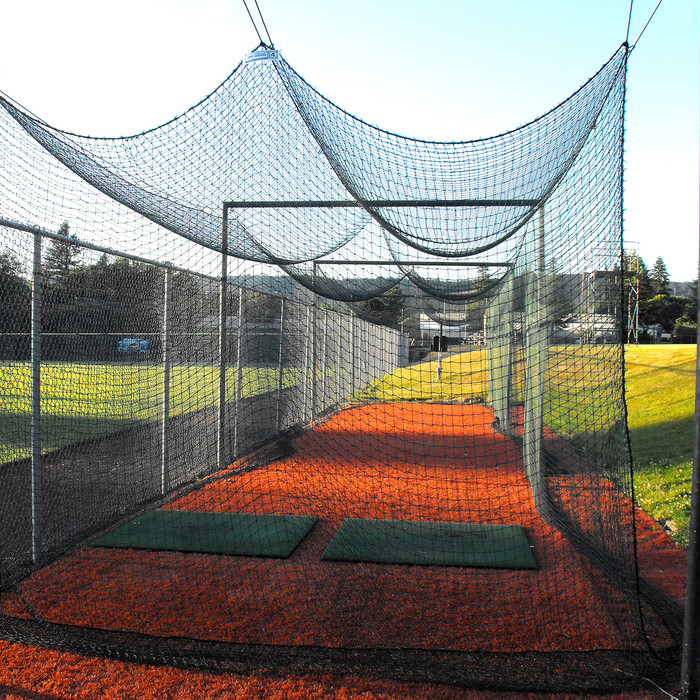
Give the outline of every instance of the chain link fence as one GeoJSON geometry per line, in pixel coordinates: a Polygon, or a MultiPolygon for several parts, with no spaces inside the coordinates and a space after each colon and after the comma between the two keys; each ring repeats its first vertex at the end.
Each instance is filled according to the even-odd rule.
{"type": "Polygon", "coordinates": [[[354,394],[407,360],[407,342],[400,333],[304,300],[296,301],[227,281],[103,249],[96,263],[77,265],[64,255],[65,269],[57,271],[54,266],[56,250],[67,249],[77,259],[84,250],[79,241],[40,231],[33,232],[3,229],[12,243],[0,257],[2,313],[0,333],[1,412],[0,417],[0,528],[6,535],[0,545],[0,581],[3,587],[117,521],[230,464],[289,431],[312,422],[353,400],[354,394]]]}

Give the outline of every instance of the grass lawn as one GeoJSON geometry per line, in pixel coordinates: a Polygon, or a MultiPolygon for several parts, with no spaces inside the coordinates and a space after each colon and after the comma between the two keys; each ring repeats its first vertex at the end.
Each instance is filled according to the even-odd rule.
{"type": "Polygon", "coordinates": [[[687,546],[691,486],[696,349],[696,345],[653,345],[649,346],[629,346],[626,353],[626,366],[628,417],[635,467],[635,486],[637,502],[649,514],[664,525],[678,543],[687,546]]]}
{"type": "MultiPolygon", "coordinates": [[[[641,345],[626,347],[626,396],[629,426],[635,469],[635,491],[638,504],[655,519],[662,523],[680,545],[687,547],[692,464],[696,345],[641,345]]],[[[557,376],[556,386],[548,385],[548,425],[572,437],[584,439],[589,430],[607,430],[618,415],[610,402],[620,378],[604,369],[607,360],[614,360],[618,351],[615,346],[551,347],[548,357],[550,368],[557,376]],[[597,362],[601,363],[601,384],[582,397],[581,386],[588,384],[588,376],[580,377],[570,357],[584,352],[585,373],[590,373],[597,362]]],[[[435,354],[430,361],[398,370],[376,382],[357,397],[382,401],[428,400],[486,400],[488,393],[486,349],[475,347],[470,352],[446,354],[443,359],[441,381],[437,380],[435,354]]]]}
{"type": "MultiPolygon", "coordinates": [[[[696,347],[692,345],[644,345],[626,347],[626,395],[635,468],[635,495],[640,506],[667,528],[681,545],[687,546],[692,461],[696,347]]],[[[42,441],[46,452],[79,440],[96,438],[143,421],[158,420],[161,411],[162,373],[160,366],[144,364],[79,364],[47,363],[42,366],[42,441]]],[[[359,400],[386,401],[479,401],[488,399],[487,354],[482,346],[444,354],[441,377],[438,381],[436,354],[425,362],[400,369],[384,377],[356,396],[359,400]]],[[[585,348],[553,348],[549,354],[550,367],[560,369],[557,387],[548,387],[551,427],[572,433],[567,421],[585,431],[607,428],[608,391],[604,380],[599,391],[582,398],[576,373],[568,370],[571,353],[587,352],[587,368],[598,357],[604,364],[606,353],[617,351],[609,345],[585,348]],[[592,419],[597,425],[586,425],[592,419]]],[[[28,363],[5,363],[0,365],[0,463],[29,456],[30,380],[28,363]]],[[[214,366],[176,366],[172,368],[170,412],[173,416],[217,405],[218,373],[214,366]]],[[[276,389],[278,377],[277,367],[244,367],[242,393],[244,397],[276,389]]],[[[236,368],[229,368],[227,375],[228,399],[234,398],[236,368]]],[[[284,379],[289,386],[295,381],[290,371],[284,379]]]]}
{"type": "MultiPolygon", "coordinates": [[[[42,451],[47,452],[80,440],[97,438],[134,425],[140,422],[158,420],[162,413],[163,374],[161,366],[148,364],[49,363],[42,364],[41,374],[42,392],[41,408],[42,422],[42,451]]],[[[30,368],[28,363],[0,363],[0,463],[28,457],[30,453],[30,368]]],[[[173,366],[171,373],[170,415],[174,416],[215,406],[218,399],[218,368],[206,365],[192,366],[173,366]]],[[[249,396],[277,389],[279,368],[271,367],[243,367],[242,395],[249,396]]],[[[236,386],[236,369],[230,366],[227,370],[227,400],[233,399],[236,386]]],[[[294,378],[288,371],[284,383],[292,383],[294,378]]]]}
{"type": "Polygon", "coordinates": [[[454,352],[444,353],[441,362],[441,379],[437,378],[437,353],[431,353],[427,361],[398,369],[375,382],[365,390],[357,393],[356,398],[360,400],[389,402],[402,401],[424,401],[473,400],[487,396],[487,380],[486,351],[484,347],[475,346],[470,350],[463,352],[454,352]]]}

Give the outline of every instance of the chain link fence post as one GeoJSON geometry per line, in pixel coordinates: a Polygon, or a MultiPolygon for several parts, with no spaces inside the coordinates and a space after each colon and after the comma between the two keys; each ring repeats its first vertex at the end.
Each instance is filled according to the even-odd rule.
{"type": "Polygon", "coordinates": [[[42,240],[41,233],[35,231],[34,236],[32,283],[31,321],[31,493],[32,515],[32,556],[35,566],[40,563],[42,554],[41,545],[41,517],[42,513],[41,470],[41,331],[42,262],[41,258],[42,240]]]}
{"type": "Polygon", "coordinates": [[[164,270],[164,282],[163,301],[164,305],[163,314],[162,343],[163,351],[162,431],[161,488],[161,494],[165,495],[170,489],[169,460],[169,438],[170,404],[171,356],[171,312],[172,290],[172,271],[169,267],[164,270]]]}

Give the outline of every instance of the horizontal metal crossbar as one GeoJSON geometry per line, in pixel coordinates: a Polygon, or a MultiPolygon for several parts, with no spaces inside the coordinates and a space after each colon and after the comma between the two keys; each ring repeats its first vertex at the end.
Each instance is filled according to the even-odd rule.
{"type": "Polygon", "coordinates": [[[295,200],[267,201],[236,201],[224,202],[223,207],[231,209],[256,208],[264,209],[277,208],[348,208],[364,206],[375,208],[431,207],[508,207],[512,206],[525,207],[539,206],[540,201],[535,199],[412,199],[390,200],[368,200],[364,202],[360,202],[353,200],[311,200],[307,201],[295,200]]]}
{"type": "Polygon", "coordinates": [[[163,269],[168,269],[193,274],[199,277],[212,280],[219,280],[220,278],[202,273],[194,272],[187,268],[165,263],[141,256],[94,244],[72,236],[67,236],[46,230],[40,227],[0,218],[0,227],[5,227],[31,234],[38,234],[45,238],[68,243],[109,255],[147,264],[163,269]]]}
{"type": "Polygon", "coordinates": [[[446,260],[426,261],[399,260],[313,260],[312,265],[371,265],[416,266],[441,266],[464,267],[505,267],[510,268],[514,267],[514,263],[508,262],[465,261],[446,260]]]}

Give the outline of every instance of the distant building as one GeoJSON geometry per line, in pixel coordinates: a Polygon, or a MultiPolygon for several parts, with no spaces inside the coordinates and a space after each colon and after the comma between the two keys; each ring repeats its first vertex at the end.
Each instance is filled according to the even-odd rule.
{"type": "Polygon", "coordinates": [[[583,313],[569,316],[562,327],[555,329],[551,334],[551,343],[571,343],[575,342],[588,343],[615,343],[620,341],[620,329],[615,316],[611,314],[587,314],[583,313]]]}

